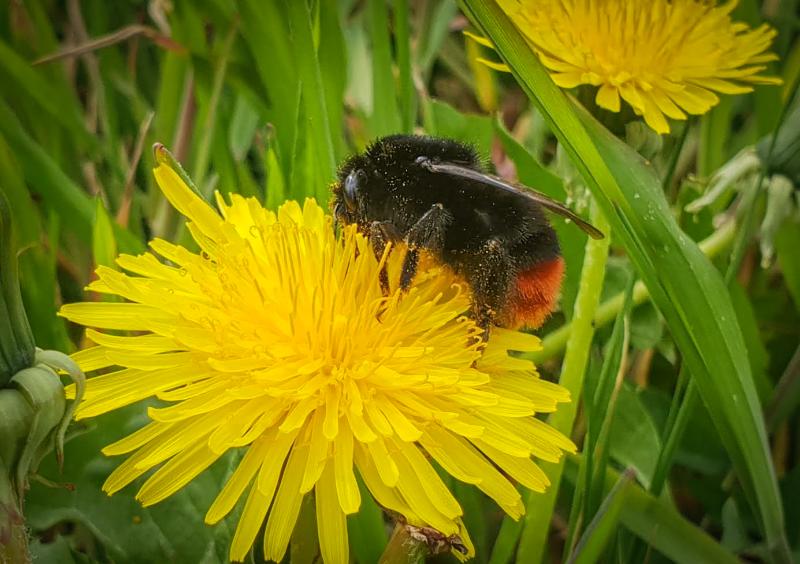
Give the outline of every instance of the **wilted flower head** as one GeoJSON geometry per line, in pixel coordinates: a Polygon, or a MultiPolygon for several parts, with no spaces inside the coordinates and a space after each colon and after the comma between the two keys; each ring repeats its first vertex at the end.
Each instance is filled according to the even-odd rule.
{"type": "Polygon", "coordinates": [[[500,0],[500,5],[526,37],[557,84],[564,88],[572,88],[583,84],[597,86],[596,104],[613,112],[620,112],[621,98],[658,133],[668,133],[670,128],[665,117],[684,120],[690,114],[703,114],[719,102],[718,94],[737,94],[751,91],[754,84],[780,84],[780,79],[759,75],[776,56],[766,52],[777,32],[765,24],[753,30],[743,23],[731,21],[731,13],[738,2],[729,1],[717,6],[715,1],[695,0],[500,0]]]}
{"type": "MultiPolygon", "coordinates": [[[[101,266],[89,290],[126,297],[128,303],[83,303],[64,305],[60,315],[78,323],[107,330],[138,332],[130,336],[86,330],[95,346],[74,355],[85,370],[111,369],[89,380],[77,418],[92,417],[153,396],[163,403],[148,409],[150,424],[104,449],[107,455],[129,454],[103,486],[112,494],[156,467],[136,495],[147,506],[174,494],[225,453],[241,448],[245,454],[205,516],[206,523],[218,523],[244,495],[246,500],[230,550],[231,559],[243,560],[265,521],[264,550],[265,558],[282,561],[305,494],[314,491],[321,553],[325,562],[346,563],[350,559],[345,516],[357,512],[361,502],[356,472],[378,504],[403,516],[410,524],[435,528],[448,536],[458,534],[471,551],[461,520],[462,509],[436,472],[433,462],[457,479],[477,486],[515,518],[525,510],[511,479],[540,492],[549,482],[531,456],[552,462],[575,447],[568,439],[532,416],[570,398],[563,388],[539,379],[532,364],[507,352],[537,350],[537,337],[497,328],[483,350],[478,327],[465,316],[471,297],[453,274],[437,266],[425,266],[406,295],[395,288],[385,297],[379,285],[380,265],[365,238],[350,227],[337,240],[328,215],[312,200],[284,203],[275,215],[255,201],[232,194],[230,204],[217,197],[219,213],[198,197],[162,159],[154,174],[168,200],[191,221],[188,228],[202,250],[199,254],[157,238],[150,244],[155,254],[121,255],[117,264],[129,274],[101,266]]],[[[397,249],[386,258],[391,280],[398,281],[403,251],[397,249]]]]}

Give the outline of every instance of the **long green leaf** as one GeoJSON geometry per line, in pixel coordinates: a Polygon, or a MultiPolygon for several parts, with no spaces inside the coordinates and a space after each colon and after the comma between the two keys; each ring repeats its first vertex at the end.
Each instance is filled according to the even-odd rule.
{"type": "Polygon", "coordinates": [[[403,131],[410,134],[413,130],[416,116],[416,102],[412,74],[411,51],[411,42],[409,20],[410,13],[408,0],[394,0],[395,32],[395,46],[398,70],[398,84],[399,104],[403,131]]]}
{"type": "MultiPolygon", "coordinates": [[[[68,227],[85,243],[90,243],[94,213],[93,203],[87,194],[65,174],[41,146],[25,131],[8,106],[0,101],[0,132],[5,135],[10,145],[15,147],[20,165],[25,175],[26,181],[33,191],[41,195],[52,209],[65,218],[69,219],[68,227]]],[[[140,252],[143,248],[143,244],[127,230],[116,225],[114,227],[122,252],[140,252]]]]}
{"type": "Polygon", "coordinates": [[[306,188],[307,193],[316,195],[318,201],[325,202],[328,195],[328,186],[335,176],[336,168],[335,153],[319,64],[313,38],[311,16],[306,1],[288,3],[289,20],[294,35],[298,73],[302,84],[305,124],[310,141],[314,149],[312,162],[314,169],[312,178],[313,186],[306,188]]]}
{"type": "Polygon", "coordinates": [[[495,2],[464,0],[468,13],[492,40],[500,54],[539,109],[591,189],[640,274],[667,323],[706,404],[765,535],[774,561],[788,562],[790,558],[783,522],[783,513],[775,472],[770,459],[766,432],[747,357],[743,338],[726,288],[720,275],[692,241],[679,229],[670,212],[653,169],[628,147],[613,136],[585,112],[577,108],[553,82],[522,36],[495,2]]]}
{"type": "Polygon", "coordinates": [[[55,81],[49,81],[43,77],[41,70],[33,67],[2,41],[0,41],[0,79],[4,85],[0,91],[12,88],[18,92],[22,92],[34,102],[39,109],[48,115],[50,119],[62,126],[71,135],[84,146],[95,142],[88,134],[78,110],[80,106],[70,91],[56,86],[55,81]],[[58,88],[57,95],[53,92],[54,88],[58,88]]]}
{"type": "MultiPolygon", "coordinates": [[[[582,268],[580,284],[574,308],[572,337],[567,345],[562,371],[559,383],[569,390],[573,402],[559,408],[547,421],[552,427],[567,435],[571,435],[580,400],[583,395],[584,377],[595,330],[593,320],[602,289],[610,241],[610,233],[605,239],[588,239],[582,268]]],[[[551,482],[551,487],[541,495],[532,494],[528,500],[524,525],[517,554],[517,562],[537,562],[541,560],[546,548],[547,535],[555,505],[564,465],[563,459],[559,463],[542,467],[551,482]]],[[[594,204],[592,223],[605,233],[609,233],[607,220],[594,204]]]]}
{"type": "MultiPolygon", "coordinates": [[[[620,494],[625,498],[620,508],[619,517],[621,524],[646,541],[663,554],[678,563],[695,564],[705,563],[712,564],[737,563],[737,559],[707,533],[678,513],[668,502],[650,495],[633,482],[628,482],[623,485],[620,494]]],[[[579,456],[568,456],[565,468],[565,479],[574,484],[578,476],[579,456]]],[[[605,477],[605,492],[611,492],[621,476],[613,470],[607,470],[605,477]]]]}
{"type": "Polygon", "coordinates": [[[298,72],[295,64],[292,39],[283,2],[261,2],[257,0],[243,0],[237,3],[240,11],[242,34],[249,49],[252,60],[261,82],[261,88],[258,92],[268,108],[267,118],[275,127],[275,139],[279,147],[276,153],[280,160],[285,178],[289,178],[297,125],[297,103],[299,87],[298,72]]]}
{"type": "Polygon", "coordinates": [[[624,472],[604,500],[596,514],[588,525],[584,534],[578,542],[574,551],[568,560],[568,564],[591,564],[600,560],[610,539],[617,530],[621,509],[626,500],[626,488],[633,479],[633,472],[624,472]]]}
{"type": "Polygon", "coordinates": [[[392,71],[392,60],[389,36],[387,7],[384,0],[369,0],[368,5],[369,25],[372,42],[372,57],[373,95],[371,123],[371,133],[376,136],[388,135],[400,131],[401,125],[401,117],[395,93],[394,78],[392,71]]]}

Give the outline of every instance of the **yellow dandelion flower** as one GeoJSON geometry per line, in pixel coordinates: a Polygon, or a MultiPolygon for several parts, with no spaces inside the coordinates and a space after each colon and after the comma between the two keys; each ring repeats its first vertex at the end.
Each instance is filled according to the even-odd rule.
{"type": "MultiPolygon", "coordinates": [[[[227,452],[241,450],[245,453],[204,518],[210,525],[224,518],[242,497],[246,499],[230,549],[231,560],[243,561],[265,521],[264,552],[267,559],[282,561],[305,495],[314,492],[321,552],[325,563],[349,562],[346,516],[357,512],[361,503],[357,474],[380,505],[404,516],[410,524],[435,528],[446,535],[459,535],[472,551],[461,520],[462,508],[437,474],[434,463],[460,481],[475,485],[516,519],[525,511],[512,479],[533,490],[543,491],[549,481],[531,457],[553,462],[575,445],[532,415],[555,410],[557,403],[570,400],[565,389],[540,379],[533,365],[508,351],[534,351],[541,345],[535,336],[496,328],[484,351],[477,342],[481,331],[464,314],[470,303],[469,290],[438,265],[424,266],[410,290],[402,296],[396,287],[385,297],[379,287],[380,266],[364,237],[350,227],[337,240],[328,215],[312,200],[284,203],[276,214],[263,208],[255,199],[232,195],[228,204],[217,194],[218,213],[190,189],[161,157],[154,176],[169,201],[190,220],[188,227],[202,251],[198,254],[158,238],[150,243],[155,254],[121,255],[117,262],[128,274],[101,266],[89,290],[124,297],[127,303],[90,302],[65,305],[59,313],[71,321],[112,332],[87,329],[87,337],[97,345],[74,355],[84,371],[108,370],[90,379],[76,418],[92,417],[147,398],[162,400],[158,407],[148,407],[149,424],[103,449],[106,455],[129,455],[108,478],[103,489],[111,495],[153,469],[135,496],[145,507],[171,496],[227,452]]],[[[403,253],[398,249],[387,258],[391,280],[398,280],[403,253]]]]}
{"type": "Polygon", "coordinates": [[[526,37],[557,85],[567,89],[586,84],[599,87],[595,99],[599,106],[619,113],[622,99],[658,133],[668,133],[670,129],[666,118],[685,120],[688,114],[703,114],[720,102],[717,93],[738,94],[751,91],[754,84],[780,84],[780,79],[759,75],[776,56],[766,52],[777,32],[765,24],[753,30],[743,23],[731,21],[731,13],[738,2],[734,0],[718,5],[714,1],[693,0],[499,0],[499,4],[526,37]]]}

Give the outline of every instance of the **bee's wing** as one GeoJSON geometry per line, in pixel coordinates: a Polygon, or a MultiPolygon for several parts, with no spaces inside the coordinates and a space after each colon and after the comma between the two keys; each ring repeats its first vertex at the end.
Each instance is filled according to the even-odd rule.
{"type": "Polygon", "coordinates": [[[569,219],[594,239],[600,239],[604,237],[603,233],[570,210],[562,204],[532,189],[515,185],[492,175],[459,165],[439,163],[434,163],[428,160],[419,163],[430,171],[467,179],[530,199],[552,212],[569,219]]]}

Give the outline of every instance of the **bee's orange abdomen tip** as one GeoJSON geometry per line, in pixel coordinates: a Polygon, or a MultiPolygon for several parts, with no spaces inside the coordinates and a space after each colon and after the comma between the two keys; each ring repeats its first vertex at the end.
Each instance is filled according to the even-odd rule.
{"type": "Polygon", "coordinates": [[[508,305],[506,315],[509,327],[517,328],[524,327],[535,329],[542,325],[555,307],[563,278],[565,267],[563,258],[559,256],[551,260],[539,263],[528,269],[518,273],[515,287],[508,305]]]}

